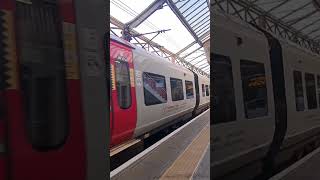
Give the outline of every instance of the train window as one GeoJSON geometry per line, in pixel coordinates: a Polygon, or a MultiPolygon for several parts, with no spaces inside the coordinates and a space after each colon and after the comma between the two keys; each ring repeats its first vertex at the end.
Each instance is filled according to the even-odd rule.
{"type": "Polygon", "coordinates": [[[293,71],[294,83],[295,92],[296,108],[297,111],[304,111],[305,107],[304,102],[304,94],[302,78],[302,73],[299,71],[293,71]]]}
{"type": "Polygon", "coordinates": [[[115,77],[117,94],[118,102],[120,108],[122,109],[126,109],[130,107],[131,105],[131,92],[130,81],[129,66],[128,62],[127,62],[120,60],[115,60],[115,77]]]}
{"type": "Polygon", "coordinates": [[[206,96],[209,96],[209,86],[207,85],[205,85],[206,91],[206,96]]]}
{"type": "Polygon", "coordinates": [[[320,107],[320,75],[317,75],[317,92],[318,96],[319,106],[317,107],[320,107]]]}
{"type": "Polygon", "coordinates": [[[266,116],[268,112],[268,108],[267,91],[264,64],[246,60],[241,60],[240,62],[241,76],[242,82],[243,96],[245,111],[245,115],[248,119],[266,116]]]}
{"type": "Polygon", "coordinates": [[[317,108],[317,98],[315,77],[314,74],[309,73],[305,73],[306,91],[307,98],[308,104],[308,109],[313,109],[317,108]]]}
{"type": "Polygon", "coordinates": [[[189,99],[194,98],[194,97],[193,82],[191,81],[187,81],[186,79],[185,83],[186,89],[186,98],[189,99]]]}
{"type": "Polygon", "coordinates": [[[165,77],[163,76],[151,73],[144,72],[143,74],[144,94],[145,101],[145,105],[150,106],[148,105],[153,105],[157,104],[166,103],[167,101],[167,95],[165,77]]]}
{"type": "Polygon", "coordinates": [[[171,93],[172,97],[172,101],[176,101],[183,100],[184,98],[183,87],[182,80],[181,79],[171,78],[170,77],[171,93]]]}
{"type": "Polygon", "coordinates": [[[205,97],[205,87],[203,83],[202,86],[202,96],[205,97]]]}
{"type": "Polygon", "coordinates": [[[21,87],[23,98],[26,117],[26,135],[35,150],[42,151],[47,151],[53,149],[59,148],[65,143],[69,133],[69,114],[66,81],[65,66],[61,27],[61,22],[59,22],[57,3],[50,3],[43,1],[37,1],[37,3],[22,3],[17,0],[15,13],[17,28],[17,40],[19,44],[19,60],[21,65],[19,69],[21,74],[21,87]]]}
{"type": "Polygon", "coordinates": [[[235,121],[236,119],[236,110],[234,90],[233,81],[232,66],[230,58],[225,56],[214,54],[212,62],[213,62],[213,75],[214,79],[213,80],[215,85],[213,97],[213,124],[235,121]]]}

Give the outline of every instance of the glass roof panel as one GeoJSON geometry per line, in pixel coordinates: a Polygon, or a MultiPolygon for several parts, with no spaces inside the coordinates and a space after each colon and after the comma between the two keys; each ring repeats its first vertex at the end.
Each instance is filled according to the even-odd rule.
{"type": "Polygon", "coordinates": [[[249,0],[259,7],[268,12],[278,19],[282,20],[286,24],[293,27],[296,30],[300,31],[302,34],[307,35],[311,38],[320,38],[316,35],[320,33],[320,29],[316,32],[317,28],[320,28],[320,10],[316,6],[313,0],[249,0]],[[313,31],[315,31],[311,34],[308,34],[313,31]]]}

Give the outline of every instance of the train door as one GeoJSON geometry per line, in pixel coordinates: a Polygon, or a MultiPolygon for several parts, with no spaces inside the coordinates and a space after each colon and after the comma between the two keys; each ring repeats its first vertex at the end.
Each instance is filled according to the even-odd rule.
{"type": "Polygon", "coordinates": [[[80,84],[76,46],[74,17],[70,17],[73,12],[72,1],[53,1],[41,0],[1,0],[4,4],[0,4],[0,9],[7,8],[2,12],[5,28],[0,30],[5,33],[4,47],[6,54],[4,58],[6,68],[4,72],[7,76],[5,93],[8,112],[7,116],[8,126],[8,136],[9,176],[10,180],[19,180],[23,179],[38,180],[42,179],[51,180],[62,180],[73,179],[84,180],[86,176],[86,161],[84,129],[81,106],[80,84]]]}
{"type": "Polygon", "coordinates": [[[110,126],[111,128],[111,146],[128,139],[133,135],[136,124],[137,117],[137,113],[136,96],[134,84],[134,71],[132,50],[131,48],[111,40],[110,45],[110,62],[111,66],[112,88],[112,121],[110,126]]]}
{"type": "Polygon", "coordinates": [[[199,86],[199,79],[197,74],[193,72],[194,76],[195,87],[196,95],[196,103],[195,107],[193,111],[193,116],[197,115],[196,114],[196,110],[198,109],[200,101],[200,97],[199,86]]]}

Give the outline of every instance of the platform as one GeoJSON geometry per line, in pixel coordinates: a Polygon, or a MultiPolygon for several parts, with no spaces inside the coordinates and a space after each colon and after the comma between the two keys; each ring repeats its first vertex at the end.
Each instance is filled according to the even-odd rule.
{"type": "Polygon", "coordinates": [[[319,180],[320,178],[320,167],[319,169],[320,163],[320,147],[315,150],[303,158],[279,173],[268,180],[319,180]]]}
{"type": "Polygon", "coordinates": [[[210,171],[209,167],[210,159],[209,143],[210,137],[210,109],[209,109],[187,123],[145,150],[110,173],[111,180],[125,180],[123,179],[139,180],[162,179],[162,180],[173,179],[193,179],[197,180],[210,179],[210,171]]]}

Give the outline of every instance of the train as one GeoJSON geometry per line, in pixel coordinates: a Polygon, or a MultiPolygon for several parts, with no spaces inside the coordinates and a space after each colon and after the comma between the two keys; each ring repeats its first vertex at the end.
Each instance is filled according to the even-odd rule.
{"type": "Polygon", "coordinates": [[[209,78],[198,74],[186,68],[171,62],[161,57],[151,53],[140,47],[134,45],[117,36],[110,35],[111,92],[110,115],[110,137],[111,139],[110,148],[116,147],[130,140],[144,137],[155,133],[162,129],[180,121],[186,120],[199,114],[209,107],[210,99],[210,85],[209,78]]]}
{"type": "Polygon", "coordinates": [[[211,57],[213,72],[213,103],[212,108],[213,112],[212,123],[213,138],[211,140],[211,150],[212,154],[211,163],[212,172],[211,177],[215,179],[251,179],[255,178],[266,179],[284,165],[297,160],[307,153],[319,146],[320,126],[320,56],[306,49],[265,30],[253,24],[244,22],[242,20],[222,12],[213,11],[214,23],[210,24],[214,35],[214,41],[211,41],[211,57]]]}
{"type": "Polygon", "coordinates": [[[103,47],[106,36],[107,5],[103,0],[94,1],[34,0],[0,0],[0,180],[7,180],[66,180],[75,179],[80,180],[105,179],[107,175],[107,170],[109,166],[107,162],[109,120],[108,113],[109,91],[106,78],[108,66],[106,53],[107,49],[103,47]]]}

